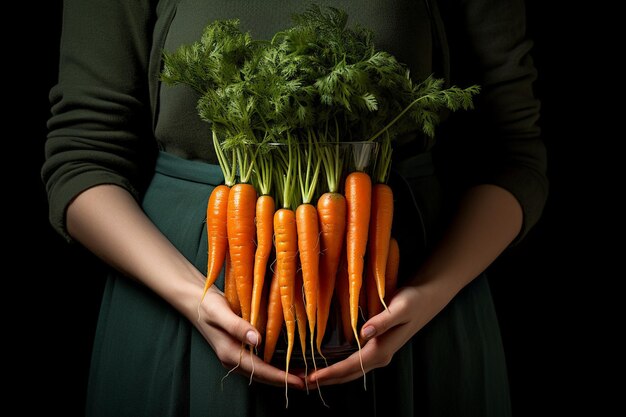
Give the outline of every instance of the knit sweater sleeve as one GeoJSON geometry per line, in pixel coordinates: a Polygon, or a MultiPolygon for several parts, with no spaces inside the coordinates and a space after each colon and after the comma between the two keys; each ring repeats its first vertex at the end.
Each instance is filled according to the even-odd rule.
{"type": "Polygon", "coordinates": [[[46,159],[42,168],[42,177],[48,193],[50,221],[54,228],[70,241],[65,224],[65,216],[68,205],[82,191],[100,184],[113,184],[123,187],[137,198],[151,162],[155,143],[152,135],[147,74],[151,44],[153,12],[148,0],[91,0],[65,0],[64,5],[58,82],[50,91],[51,115],[48,124],[49,132],[45,148],[46,159]]]}

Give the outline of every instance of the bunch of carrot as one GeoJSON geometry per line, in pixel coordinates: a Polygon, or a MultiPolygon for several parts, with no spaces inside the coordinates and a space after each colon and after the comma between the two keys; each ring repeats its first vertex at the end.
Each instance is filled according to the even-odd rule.
{"type": "Polygon", "coordinates": [[[371,316],[383,311],[395,286],[399,253],[397,243],[391,236],[393,216],[393,192],[386,182],[391,164],[392,144],[397,136],[418,131],[433,137],[441,109],[469,109],[478,86],[444,88],[443,80],[431,77],[414,84],[406,67],[389,54],[376,48],[370,30],[347,27],[347,14],[340,9],[312,7],[294,17],[294,25],[275,34],[271,41],[257,40],[240,31],[238,20],[218,20],[207,25],[200,40],[165,55],[161,78],[166,84],[186,84],[199,94],[198,111],[201,118],[211,124],[214,148],[226,182],[214,190],[207,205],[208,261],[205,293],[226,265],[225,294],[233,310],[257,327],[265,326],[264,359],[270,361],[283,327],[287,336],[287,371],[294,343],[297,323],[303,352],[307,334],[311,353],[321,352],[334,293],[340,307],[346,340],[358,342],[359,306],[371,316]]]}
{"type": "MultiPolygon", "coordinates": [[[[339,192],[339,178],[329,179],[330,188],[315,199],[323,159],[338,166],[338,176],[343,170],[345,153],[357,154],[349,148],[367,147],[368,154],[380,147],[375,143],[336,144],[311,142],[304,146],[300,143],[273,144],[271,152],[260,157],[260,166],[273,166],[276,196],[270,195],[267,185],[273,181],[257,181],[257,187],[247,183],[217,186],[213,191],[207,204],[208,261],[205,291],[214,283],[225,263],[225,295],[234,311],[255,326],[260,327],[259,317],[266,315],[264,359],[270,362],[284,325],[287,338],[287,368],[294,343],[297,322],[303,355],[306,351],[303,339],[308,333],[311,356],[316,351],[323,356],[322,346],[336,286],[346,286],[347,291],[339,293],[337,301],[350,326],[343,331],[350,343],[357,334],[358,313],[365,269],[373,280],[367,284],[367,309],[371,315],[381,312],[385,306],[384,298],[396,285],[399,256],[397,243],[392,239],[393,195],[391,188],[382,182],[373,185],[369,173],[354,170],[345,177],[343,194],[339,192]],[[341,258],[347,275],[340,273],[341,258]],[[267,310],[262,309],[262,299],[267,299],[267,310]],[[272,276],[271,285],[266,285],[265,277],[272,276]],[[336,281],[338,276],[344,278],[343,282],[336,281]]],[[[263,173],[255,168],[251,172],[260,178],[263,173]]]]}

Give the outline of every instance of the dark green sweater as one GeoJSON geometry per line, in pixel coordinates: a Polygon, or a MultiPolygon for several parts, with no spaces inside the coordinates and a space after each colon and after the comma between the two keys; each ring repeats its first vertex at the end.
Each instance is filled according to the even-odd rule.
{"type": "MultiPolygon", "coordinates": [[[[196,95],[185,87],[164,87],[158,81],[162,49],[173,50],[181,44],[196,41],[209,20],[240,17],[242,28],[259,37],[267,37],[290,23],[289,16],[305,7],[302,2],[282,0],[263,1],[135,0],[65,0],[59,81],[51,92],[52,114],[42,175],[48,189],[51,225],[69,239],[65,227],[65,214],[68,204],[82,191],[100,184],[118,184],[139,198],[151,174],[157,148],[185,158],[215,162],[207,124],[199,120],[195,109],[196,95]]],[[[442,150],[438,158],[438,169],[463,188],[477,183],[494,183],[510,191],[521,203],[524,213],[524,234],[539,218],[547,196],[546,155],[537,124],[539,105],[532,92],[535,70],[528,54],[531,44],[525,37],[524,8],[521,0],[488,0],[392,1],[350,0],[331,3],[347,10],[352,20],[374,30],[378,46],[396,55],[399,60],[408,64],[415,79],[434,73],[462,86],[478,82],[483,88],[477,111],[449,119],[435,147],[442,150]]],[[[418,152],[431,148],[417,141],[406,150],[418,152]]]]}

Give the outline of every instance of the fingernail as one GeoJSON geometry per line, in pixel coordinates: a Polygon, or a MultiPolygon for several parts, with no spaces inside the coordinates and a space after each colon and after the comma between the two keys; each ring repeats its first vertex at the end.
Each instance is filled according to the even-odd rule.
{"type": "Polygon", "coordinates": [[[258,341],[257,334],[252,330],[251,330],[246,333],[246,340],[248,344],[256,346],[258,341]]]}
{"type": "Polygon", "coordinates": [[[372,326],[368,326],[362,329],[362,334],[364,338],[369,339],[373,337],[376,333],[376,331],[374,327],[372,326]]]}

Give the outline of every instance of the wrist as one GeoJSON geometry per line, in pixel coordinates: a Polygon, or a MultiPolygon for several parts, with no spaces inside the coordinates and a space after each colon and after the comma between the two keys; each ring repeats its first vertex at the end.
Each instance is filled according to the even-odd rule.
{"type": "Polygon", "coordinates": [[[202,296],[204,285],[202,279],[202,274],[194,268],[186,268],[178,272],[176,278],[171,280],[172,285],[166,293],[161,296],[185,317],[189,320],[193,322],[197,319],[198,311],[198,306],[202,296]]]}
{"type": "Polygon", "coordinates": [[[411,285],[418,289],[421,294],[423,299],[429,300],[441,309],[447,305],[469,281],[463,279],[457,275],[441,272],[421,272],[412,280],[411,285]]]}

